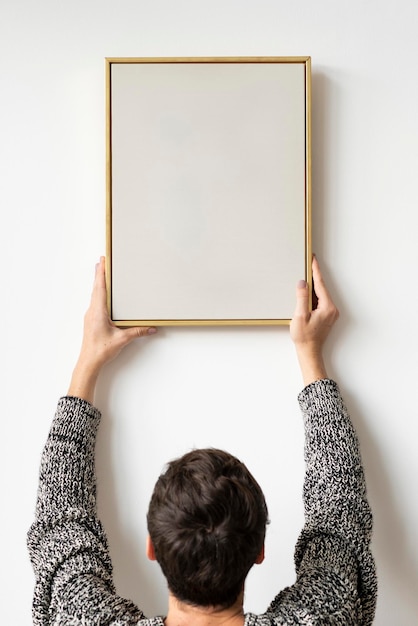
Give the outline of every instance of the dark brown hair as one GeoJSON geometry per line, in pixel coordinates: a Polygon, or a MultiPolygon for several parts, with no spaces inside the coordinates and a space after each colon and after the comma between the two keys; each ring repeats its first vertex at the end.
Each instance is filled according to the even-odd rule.
{"type": "Polygon", "coordinates": [[[246,576],[263,548],[268,514],[264,496],[260,487],[245,465],[232,455],[217,449],[194,450],[171,462],[156,483],[147,515],[148,529],[157,559],[167,580],[170,591],[180,601],[199,606],[226,608],[233,605],[243,588],[246,576]]]}

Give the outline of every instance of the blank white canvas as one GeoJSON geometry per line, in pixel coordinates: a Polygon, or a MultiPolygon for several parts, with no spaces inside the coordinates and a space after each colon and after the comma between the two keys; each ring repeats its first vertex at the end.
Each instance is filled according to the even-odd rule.
{"type": "Polygon", "coordinates": [[[305,162],[306,118],[305,65],[300,63],[111,63],[112,246],[112,316],[114,320],[289,319],[293,311],[295,282],[305,276],[305,162]]]}

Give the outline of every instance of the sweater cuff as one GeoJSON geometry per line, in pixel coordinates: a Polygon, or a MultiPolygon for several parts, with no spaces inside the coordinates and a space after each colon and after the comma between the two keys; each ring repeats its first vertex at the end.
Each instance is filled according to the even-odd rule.
{"type": "Polygon", "coordinates": [[[59,399],[55,416],[52,427],[53,434],[59,433],[69,439],[80,439],[80,433],[95,435],[101,418],[101,414],[99,410],[86,400],[77,397],[69,396],[65,396],[59,399]]]}
{"type": "Polygon", "coordinates": [[[304,411],[309,411],[313,408],[322,408],[325,404],[329,404],[331,398],[334,399],[340,399],[341,397],[339,388],[336,382],[330,379],[321,379],[306,386],[298,395],[298,401],[303,412],[304,411]]]}

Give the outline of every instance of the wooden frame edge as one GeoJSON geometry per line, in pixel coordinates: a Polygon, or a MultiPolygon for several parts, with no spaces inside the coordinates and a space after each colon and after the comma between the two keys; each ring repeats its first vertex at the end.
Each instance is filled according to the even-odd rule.
{"type": "Polygon", "coordinates": [[[111,62],[105,58],[105,87],[106,93],[105,100],[106,148],[106,240],[106,270],[105,274],[106,278],[107,302],[109,317],[112,318],[112,299],[111,295],[112,283],[112,172],[111,149],[111,62]]]}
{"type": "Polygon", "coordinates": [[[238,56],[226,57],[220,56],[208,57],[203,57],[106,57],[105,61],[109,64],[116,63],[122,63],[127,64],[132,63],[244,63],[305,63],[310,61],[311,56],[238,56]]]}
{"type": "Polygon", "coordinates": [[[185,320],[112,320],[119,327],[155,326],[242,326],[287,326],[291,324],[291,319],[276,320],[272,319],[253,320],[247,319],[225,319],[227,320],[215,319],[212,320],[196,319],[185,320]]]}
{"type": "MultiPolygon", "coordinates": [[[[106,271],[107,305],[110,318],[112,319],[112,300],[111,296],[112,274],[112,216],[111,117],[111,65],[119,63],[257,63],[303,63],[305,67],[305,168],[305,253],[306,279],[311,296],[312,294],[312,180],[311,145],[311,56],[260,56],[242,57],[105,57],[106,92],[106,271]]],[[[289,326],[292,319],[232,319],[220,320],[216,319],[202,320],[181,319],[183,320],[111,320],[119,327],[154,326],[289,326]]],[[[310,308],[312,305],[312,297],[310,297],[310,308]]]]}
{"type": "Polygon", "coordinates": [[[306,201],[306,220],[305,229],[306,279],[308,286],[310,295],[309,302],[310,310],[312,310],[312,215],[312,126],[311,122],[312,118],[312,104],[311,81],[311,58],[307,57],[305,64],[305,78],[306,100],[306,117],[305,121],[306,127],[306,152],[305,156],[306,170],[305,176],[306,180],[305,203],[306,201]]]}

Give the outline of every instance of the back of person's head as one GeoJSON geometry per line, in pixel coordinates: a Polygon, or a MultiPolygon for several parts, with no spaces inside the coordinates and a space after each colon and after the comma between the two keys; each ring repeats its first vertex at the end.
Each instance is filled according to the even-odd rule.
{"type": "Polygon", "coordinates": [[[167,580],[169,590],[179,601],[198,606],[227,608],[234,604],[243,588],[248,572],[263,550],[268,513],[264,496],[260,487],[245,465],[232,455],[217,449],[194,450],[171,462],[156,483],[147,515],[148,529],[156,557],[167,580]]]}

